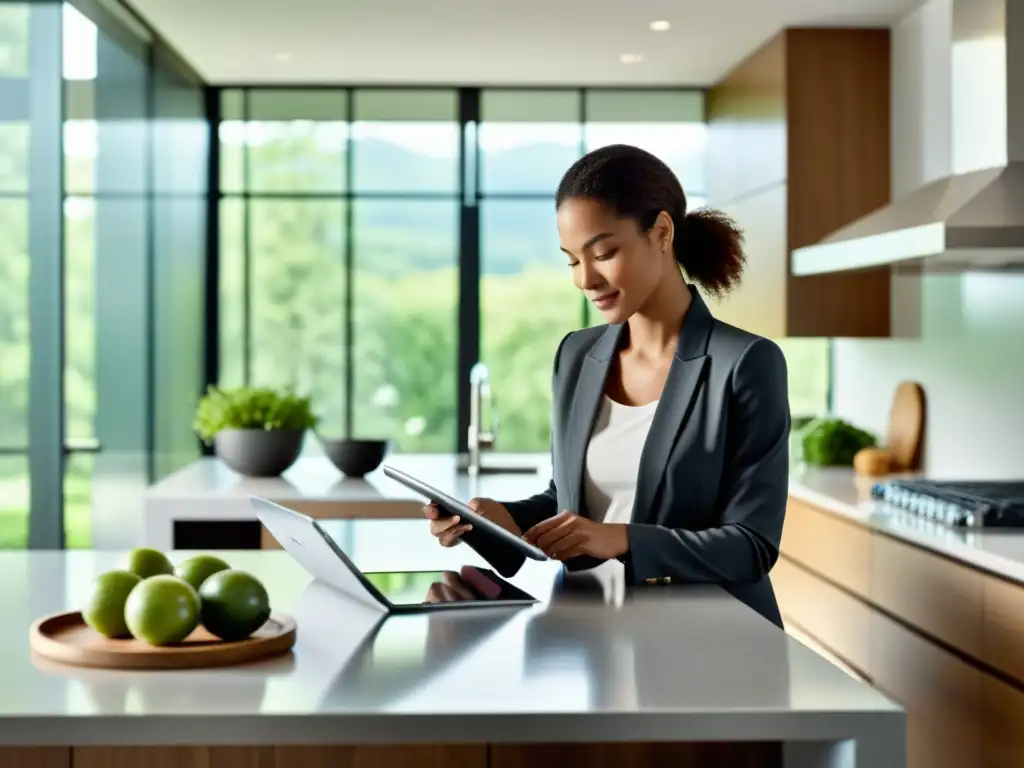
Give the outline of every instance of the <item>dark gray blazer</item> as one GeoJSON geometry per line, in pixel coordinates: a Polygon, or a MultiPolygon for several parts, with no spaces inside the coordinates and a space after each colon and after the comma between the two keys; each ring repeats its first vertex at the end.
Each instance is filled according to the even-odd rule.
{"type": "MultiPolygon", "coordinates": [[[[770,621],[783,625],[768,575],[778,556],[788,492],[790,418],[786,361],[779,347],[773,342],[714,319],[698,292],[691,287],[693,302],[683,324],[676,352],[641,455],[632,520],[628,527],[629,553],[623,557],[629,584],[715,583],[722,586],[770,621]]],[[[528,499],[504,503],[523,531],[564,509],[586,514],[583,487],[585,452],[625,324],[620,324],[583,329],[567,334],[558,347],[554,361],[552,435],[553,478],[547,490],[528,499]]],[[[471,531],[465,539],[503,574],[515,573],[522,564],[522,557],[493,549],[490,541],[471,531]]],[[[572,570],[595,564],[591,558],[577,558],[565,564],[572,570]]]]}

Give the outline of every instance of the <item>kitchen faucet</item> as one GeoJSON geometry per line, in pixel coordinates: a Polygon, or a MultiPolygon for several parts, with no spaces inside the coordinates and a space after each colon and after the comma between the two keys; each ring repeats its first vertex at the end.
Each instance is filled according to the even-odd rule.
{"type": "Polygon", "coordinates": [[[471,392],[470,397],[470,415],[468,431],[468,474],[479,475],[481,468],[480,458],[483,451],[493,449],[498,427],[498,422],[494,396],[490,388],[488,368],[481,362],[477,362],[470,371],[471,392]],[[485,399],[490,407],[491,429],[487,432],[481,432],[482,413],[485,399]]]}

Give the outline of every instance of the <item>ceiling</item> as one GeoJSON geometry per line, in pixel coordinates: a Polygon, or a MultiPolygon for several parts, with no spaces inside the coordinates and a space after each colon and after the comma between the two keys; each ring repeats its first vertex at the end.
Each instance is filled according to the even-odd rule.
{"type": "Polygon", "coordinates": [[[124,0],[142,16],[210,83],[342,83],[484,85],[710,85],[754,48],[786,25],[887,25],[921,4],[922,0],[124,0]],[[672,29],[656,33],[648,27],[652,20],[669,21],[672,29]],[[621,54],[639,54],[643,60],[630,64],[620,62],[621,54]]]}

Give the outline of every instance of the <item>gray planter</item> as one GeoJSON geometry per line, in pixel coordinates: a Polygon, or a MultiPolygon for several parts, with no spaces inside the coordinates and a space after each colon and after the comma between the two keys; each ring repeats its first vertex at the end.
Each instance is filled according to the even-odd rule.
{"type": "Polygon", "coordinates": [[[230,468],[240,474],[251,477],[273,477],[281,474],[294,464],[301,452],[306,430],[227,429],[215,434],[214,445],[216,454],[230,468]]]}

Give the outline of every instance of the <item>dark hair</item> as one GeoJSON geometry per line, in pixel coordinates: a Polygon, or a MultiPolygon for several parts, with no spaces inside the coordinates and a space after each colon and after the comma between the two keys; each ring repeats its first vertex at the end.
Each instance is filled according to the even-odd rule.
{"type": "Polygon", "coordinates": [[[686,198],[679,180],[667,165],[649,152],[629,145],[611,145],[592,151],[575,162],[563,176],[556,193],[556,209],[568,198],[589,198],[601,203],[617,216],[635,219],[642,232],[650,231],[662,210],[670,216],[674,225],[674,256],[688,277],[710,294],[720,296],[735,288],[741,279],[746,259],[743,249],[743,235],[732,220],[722,212],[706,208],[687,212],[686,198]]]}

